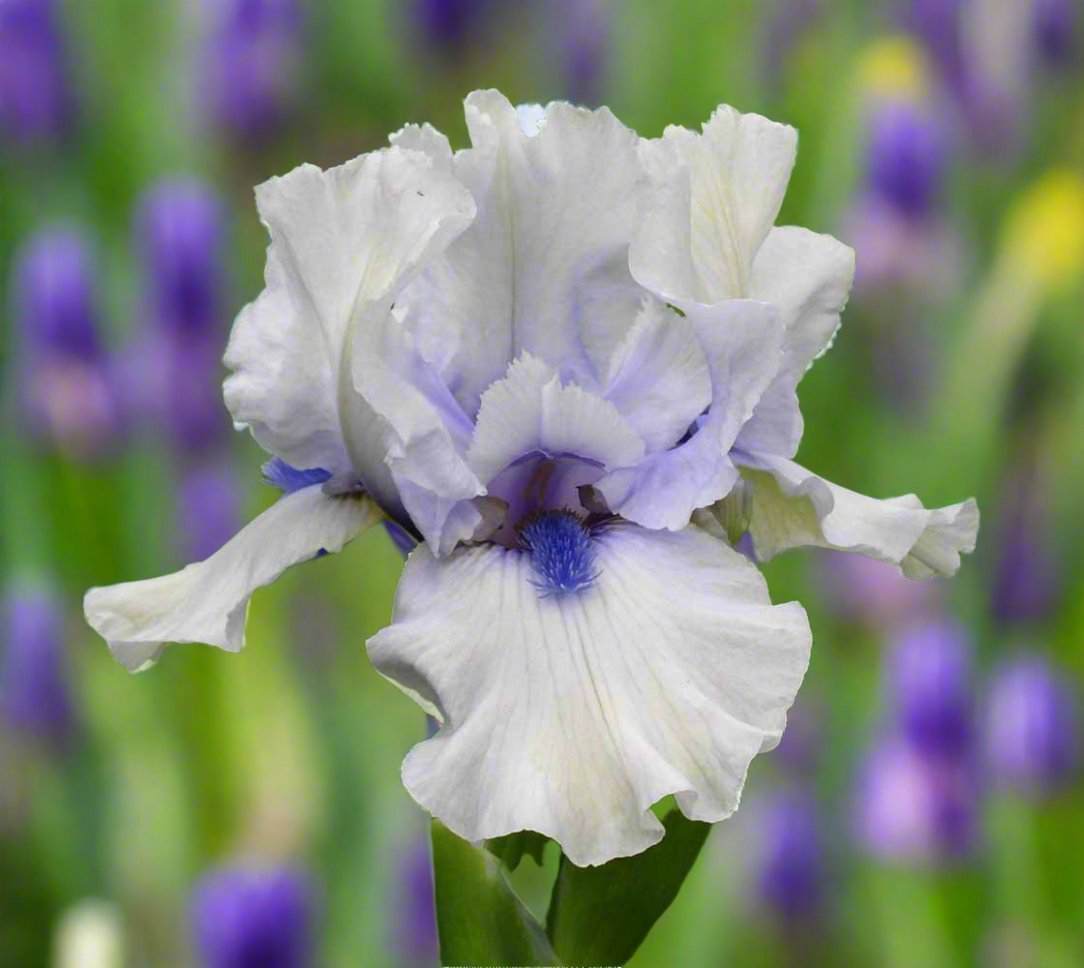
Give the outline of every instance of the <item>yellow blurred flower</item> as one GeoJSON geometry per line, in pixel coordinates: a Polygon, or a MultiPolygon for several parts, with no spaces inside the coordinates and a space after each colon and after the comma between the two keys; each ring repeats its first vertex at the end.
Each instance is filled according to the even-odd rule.
{"type": "Polygon", "coordinates": [[[1020,196],[1010,209],[1006,219],[1001,240],[1004,263],[1031,278],[1045,290],[1055,290],[1070,284],[1084,273],[1084,178],[1078,173],[1068,169],[1056,169],[1046,173],[1020,196]]]}
{"type": "Polygon", "coordinates": [[[880,38],[872,43],[860,54],[856,69],[857,87],[867,96],[902,100],[919,101],[927,96],[929,88],[929,68],[924,54],[916,44],[905,36],[899,35],[880,38]]]}

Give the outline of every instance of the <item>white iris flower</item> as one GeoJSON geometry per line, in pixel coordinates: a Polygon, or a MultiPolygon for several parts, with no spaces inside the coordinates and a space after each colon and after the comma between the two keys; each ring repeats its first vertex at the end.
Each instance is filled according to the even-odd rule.
{"type": "Polygon", "coordinates": [[[238,316],[227,351],[226,404],[273,457],[266,472],[284,496],[213,556],[174,575],[89,591],[86,616],[126,667],[142,669],[171,642],[201,642],[238,652],[250,595],[291,565],[339,548],[382,518],[419,543],[406,562],[391,624],[367,643],[373,664],[442,725],[408,754],[402,776],[413,797],[454,832],[474,842],[527,829],[555,838],[574,864],[598,864],[645,850],[664,834],[650,806],[671,793],[688,818],[717,822],[735,811],[750,759],[777,744],[807,664],[812,633],[799,604],[772,605],[760,571],[729,543],[748,530],[760,559],[801,544],[854,550],[896,564],[910,577],[952,573],[974,545],[978,521],[974,502],[927,511],[913,495],[880,502],[829,483],[792,461],[803,430],[795,386],[836,332],[853,273],[853,252],[829,236],[773,225],[795,157],[795,130],[723,106],[699,133],[671,127],[660,140],[641,139],[609,113],[562,104],[517,109],[496,92],[478,92],[465,102],[472,147],[453,154],[445,137],[429,126],[403,128],[387,147],[325,172],[306,165],[257,189],[258,208],[271,236],[264,292],[238,316]]]}

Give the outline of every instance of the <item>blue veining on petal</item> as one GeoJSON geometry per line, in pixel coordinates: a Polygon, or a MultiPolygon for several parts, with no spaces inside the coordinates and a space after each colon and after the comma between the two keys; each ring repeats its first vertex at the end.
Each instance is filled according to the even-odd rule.
{"type": "Polygon", "coordinates": [[[308,487],[324,483],[331,479],[333,473],[323,468],[297,469],[276,456],[262,466],[262,471],[266,482],[279,489],[285,494],[291,494],[308,487]]]}
{"type": "Polygon", "coordinates": [[[519,529],[519,545],[530,557],[537,579],[534,583],[542,592],[543,597],[568,594],[590,587],[598,576],[591,540],[591,533],[579,516],[567,510],[543,512],[528,519],[519,529]]]}

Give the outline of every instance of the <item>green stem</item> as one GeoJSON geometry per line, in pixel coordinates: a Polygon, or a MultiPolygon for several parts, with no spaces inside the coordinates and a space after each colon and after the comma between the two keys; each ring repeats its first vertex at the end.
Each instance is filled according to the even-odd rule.
{"type": "Polygon", "coordinates": [[[433,854],[435,897],[442,965],[508,966],[551,966],[559,964],[542,927],[510,887],[502,871],[500,861],[488,851],[458,838],[434,818],[431,830],[433,854]]]}
{"type": "Polygon", "coordinates": [[[661,842],[643,853],[593,868],[578,868],[562,857],[547,918],[547,931],[556,953],[566,965],[622,965],[636,952],[656,922],[673,902],[699,854],[711,828],[709,824],[688,820],[677,810],[673,810],[662,820],[667,832],[661,842]]]}

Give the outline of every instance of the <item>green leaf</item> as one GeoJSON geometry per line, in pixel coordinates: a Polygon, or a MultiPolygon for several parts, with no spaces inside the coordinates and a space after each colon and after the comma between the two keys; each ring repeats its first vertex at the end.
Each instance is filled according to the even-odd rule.
{"type": "Polygon", "coordinates": [[[667,832],[661,842],[643,853],[593,868],[578,868],[562,858],[547,917],[547,931],[557,955],[566,965],[622,965],[633,955],[658,919],[672,903],[701,850],[711,825],[688,820],[677,810],[673,810],[662,820],[667,832]]]}
{"type": "Polygon", "coordinates": [[[503,863],[509,871],[514,871],[524,856],[530,856],[537,865],[542,865],[544,848],[550,839],[543,835],[532,831],[522,831],[486,841],[486,848],[503,863]]]}
{"type": "Polygon", "coordinates": [[[454,835],[437,820],[433,820],[431,831],[433,849],[435,896],[442,965],[502,966],[507,965],[550,966],[559,964],[542,927],[514,893],[502,873],[500,861],[484,848],[476,847],[454,835]]]}

